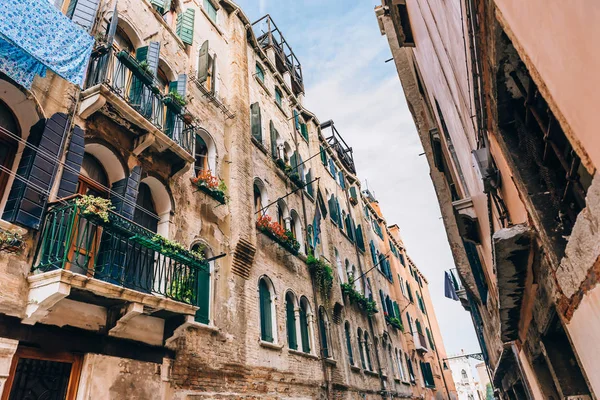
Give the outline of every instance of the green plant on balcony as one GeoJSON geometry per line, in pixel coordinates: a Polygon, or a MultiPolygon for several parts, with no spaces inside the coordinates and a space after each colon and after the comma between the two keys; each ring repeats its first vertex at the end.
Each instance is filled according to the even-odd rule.
{"type": "Polygon", "coordinates": [[[330,265],[320,259],[315,258],[312,254],[309,254],[306,263],[308,267],[311,274],[314,278],[317,283],[320,292],[324,300],[325,304],[327,304],[329,299],[329,295],[331,291],[333,284],[333,271],[330,265]]]}
{"type": "Polygon", "coordinates": [[[81,213],[85,216],[98,219],[106,223],[109,222],[109,214],[110,210],[114,209],[111,200],[93,196],[94,195],[84,195],[76,199],[76,204],[81,211],[81,213]]]}
{"type": "Polygon", "coordinates": [[[258,230],[275,240],[283,247],[293,254],[297,256],[300,246],[299,242],[294,237],[292,232],[284,228],[277,222],[271,220],[270,216],[266,215],[263,215],[258,218],[256,225],[258,230]]]}
{"type": "Polygon", "coordinates": [[[301,178],[299,173],[297,172],[291,172],[287,174],[290,180],[298,187],[302,187],[304,184],[304,183],[301,178]]]}
{"type": "Polygon", "coordinates": [[[172,110],[178,114],[180,114],[187,103],[187,101],[184,96],[183,96],[177,92],[171,92],[165,95],[163,99],[163,103],[172,110]]]}
{"type": "Polygon", "coordinates": [[[117,57],[122,64],[130,70],[131,70],[135,77],[139,79],[143,83],[147,85],[151,85],[154,79],[152,72],[151,72],[149,64],[145,61],[139,62],[126,51],[122,50],[117,53],[117,57]]]}
{"type": "Polygon", "coordinates": [[[0,230],[0,251],[10,253],[14,253],[19,251],[23,249],[24,245],[24,241],[22,236],[17,232],[10,231],[4,230],[0,230]]]}
{"type": "Polygon", "coordinates": [[[169,256],[178,255],[190,255],[200,262],[205,260],[202,252],[189,250],[184,246],[180,243],[176,241],[170,240],[156,233],[152,238],[152,242],[160,246],[161,250],[161,253],[169,256]]]}
{"type": "Polygon", "coordinates": [[[404,332],[404,329],[401,321],[396,317],[391,317],[388,315],[386,315],[385,318],[386,322],[395,328],[400,330],[400,331],[404,332]]]}
{"type": "Polygon", "coordinates": [[[201,191],[207,194],[212,197],[218,201],[222,204],[226,204],[229,198],[227,195],[227,187],[225,182],[212,174],[210,170],[201,170],[196,178],[192,178],[192,183],[201,191]]]}
{"type": "MultiPolygon", "coordinates": [[[[356,290],[352,284],[348,283],[342,283],[341,288],[343,295],[347,296],[351,304],[355,304],[369,316],[371,316],[375,313],[377,313],[377,309],[376,302],[371,300],[356,290]]],[[[350,282],[354,280],[351,274],[349,278],[350,282]]]]}

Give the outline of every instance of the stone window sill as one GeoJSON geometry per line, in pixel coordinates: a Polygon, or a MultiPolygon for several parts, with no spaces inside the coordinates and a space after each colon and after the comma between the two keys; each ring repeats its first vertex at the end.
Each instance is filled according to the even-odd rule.
{"type": "Polygon", "coordinates": [[[337,366],[337,361],[335,359],[331,358],[325,358],[324,361],[328,364],[332,365],[333,366],[337,366]]]}
{"type": "Polygon", "coordinates": [[[318,357],[315,355],[310,353],[306,353],[298,350],[290,349],[289,348],[289,353],[292,354],[308,358],[316,360],[318,360],[318,357]]]}
{"type": "Polygon", "coordinates": [[[280,351],[282,350],[283,346],[282,344],[278,344],[265,341],[261,340],[259,340],[259,342],[260,346],[265,348],[273,350],[280,351]]]}
{"type": "Polygon", "coordinates": [[[210,324],[206,324],[199,322],[195,321],[189,323],[189,327],[191,328],[195,328],[200,330],[204,330],[214,332],[218,332],[219,328],[214,325],[210,324]]]}
{"type": "Polygon", "coordinates": [[[253,137],[251,137],[251,140],[254,145],[262,152],[266,155],[268,155],[268,151],[263,144],[253,137]]]}
{"type": "Polygon", "coordinates": [[[360,373],[361,369],[359,367],[352,365],[350,365],[350,368],[353,372],[360,373]]]}
{"type": "Polygon", "coordinates": [[[410,382],[403,380],[400,382],[405,385],[409,386],[411,385],[410,382]]]}
{"type": "Polygon", "coordinates": [[[376,372],[368,370],[364,370],[364,372],[366,375],[375,376],[373,377],[377,377],[380,375],[376,372]]]}

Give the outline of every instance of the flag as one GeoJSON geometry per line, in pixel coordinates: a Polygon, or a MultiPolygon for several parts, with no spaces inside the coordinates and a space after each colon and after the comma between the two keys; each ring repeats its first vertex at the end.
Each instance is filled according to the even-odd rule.
{"type": "Polygon", "coordinates": [[[451,278],[450,272],[446,271],[445,272],[444,286],[445,288],[445,297],[458,301],[459,299],[456,293],[455,286],[453,282],[452,276],[451,278]]]}

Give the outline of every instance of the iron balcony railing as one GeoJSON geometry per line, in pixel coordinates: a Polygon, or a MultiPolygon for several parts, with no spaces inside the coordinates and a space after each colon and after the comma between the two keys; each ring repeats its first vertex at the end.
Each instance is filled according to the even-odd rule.
{"type": "Polygon", "coordinates": [[[209,267],[206,261],[198,259],[189,251],[167,246],[158,239],[154,233],[110,210],[107,222],[93,214],[86,213],[85,208],[76,204],[76,199],[70,199],[65,202],[50,204],[45,217],[34,270],[36,273],[59,269],[63,269],[105,281],[120,286],[143,292],[166,297],[187,304],[196,305],[199,297],[198,288],[198,272],[209,267]]]}
{"type": "Polygon", "coordinates": [[[149,122],[168,136],[190,154],[194,153],[195,135],[196,127],[183,118],[184,113],[183,107],[174,102],[171,96],[164,96],[156,85],[154,76],[126,51],[117,52],[111,48],[99,47],[92,52],[85,88],[89,88],[102,83],[112,92],[121,98],[149,122]]]}

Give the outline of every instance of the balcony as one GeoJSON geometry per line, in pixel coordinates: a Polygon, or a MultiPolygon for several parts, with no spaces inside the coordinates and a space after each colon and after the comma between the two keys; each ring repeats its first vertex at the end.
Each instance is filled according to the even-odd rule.
{"type": "Polygon", "coordinates": [[[162,345],[185,325],[191,323],[197,310],[198,288],[198,271],[208,264],[182,248],[174,247],[158,239],[154,233],[109,210],[107,221],[94,214],[86,213],[85,207],[78,205],[74,199],[49,205],[42,229],[32,275],[28,277],[29,284],[28,305],[23,323],[30,324],[40,323],[60,326],[67,325],[143,342],[154,345],[162,345]]]}
{"type": "Polygon", "coordinates": [[[419,332],[415,332],[414,335],[414,342],[417,352],[425,353],[428,351],[427,346],[426,338],[423,334],[419,332]]]}
{"type": "Polygon", "coordinates": [[[328,144],[336,153],[338,158],[347,170],[354,174],[356,173],[355,165],[353,158],[353,151],[351,147],[349,147],[337,130],[334,125],[334,121],[330,120],[321,124],[321,129],[324,130],[330,127],[331,129],[331,135],[326,138],[328,144]]]}
{"type": "Polygon", "coordinates": [[[267,14],[252,24],[253,30],[256,36],[258,44],[265,50],[271,49],[274,51],[276,68],[281,74],[289,74],[291,82],[292,91],[297,95],[304,92],[304,88],[302,70],[300,63],[293,51],[274,22],[271,17],[267,14]]]}
{"type": "Polygon", "coordinates": [[[196,127],[193,123],[194,118],[186,113],[183,105],[175,103],[170,95],[164,96],[154,84],[154,76],[150,73],[133,57],[125,51],[116,52],[112,49],[97,47],[92,54],[86,82],[79,110],[80,116],[85,119],[98,111],[102,111],[119,123],[129,128],[136,137],[133,153],[138,155],[150,146],[167,155],[167,159],[174,164],[174,173],[189,168],[194,161],[194,151],[196,127]],[[122,122],[117,119],[123,117],[122,122]]]}
{"type": "Polygon", "coordinates": [[[455,291],[460,301],[462,306],[468,310],[470,310],[470,306],[465,287],[463,285],[460,279],[458,271],[456,268],[453,268],[448,271],[455,291]]]}

